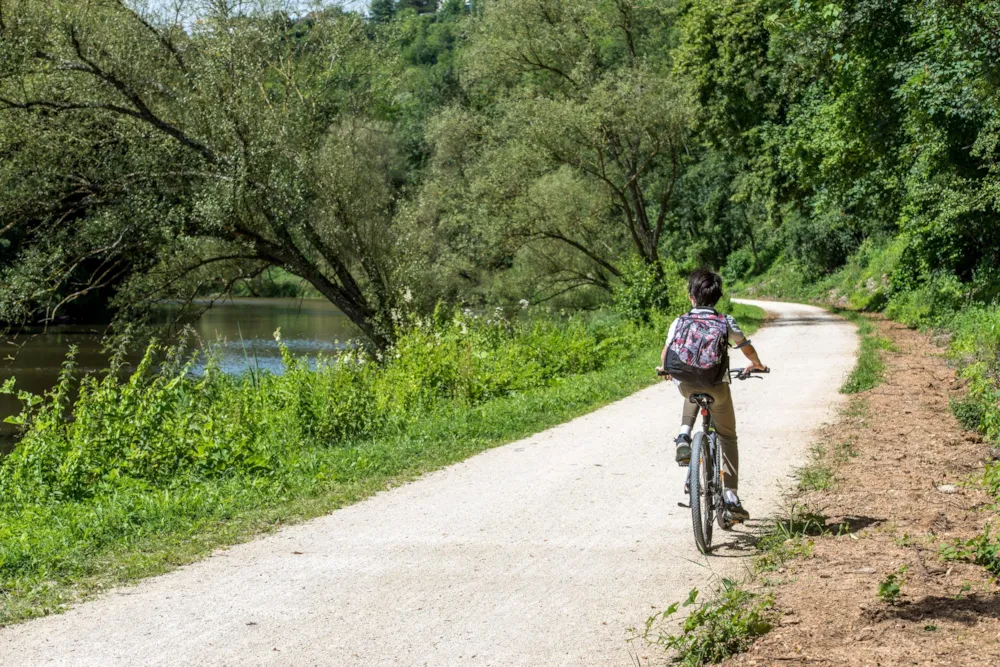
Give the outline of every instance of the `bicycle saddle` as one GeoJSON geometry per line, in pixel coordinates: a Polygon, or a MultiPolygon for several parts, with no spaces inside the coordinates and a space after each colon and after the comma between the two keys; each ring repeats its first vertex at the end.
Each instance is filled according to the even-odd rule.
{"type": "Polygon", "coordinates": [[[714,398],[710,395],[702,393],[696,393],[689,396],[689,401],[693,403],[708,405],[714,404],[714,398]]]}

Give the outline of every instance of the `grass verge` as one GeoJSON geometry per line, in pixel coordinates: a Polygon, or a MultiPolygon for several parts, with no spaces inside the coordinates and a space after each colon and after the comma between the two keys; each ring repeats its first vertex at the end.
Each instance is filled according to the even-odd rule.
{"type": "Polygon", "coordinates": [[[875,326],[863,315],[849,311],[839,311],[837,312],[856,324],[861,341],[856,365],[840,390],[843,394],[855,394],[870,390],[884,381],[886,364],[883,356],[885,352],[894,350],[892,342],[888,339],[879,335],[875,326]]]}
{"type": "MultiPolygon", "coordinates": [[[[0,506],[0,626],[53,612],[105,589],[164,572],[206,556],[215,548],[242,542],[286,524],[318,516],[496,446],[520,439],[622,398],[657,381],[651,371],[657,362],[660,333],[656,332],[654,345],[604,368],[587,373],[557,377],[549,383],[471,405],[458,401],[442,401],[431,411],[411,419],[405,428],[335,446],[307,447],[289,454],[273,477],[239,475],[201,478],[162,486],[140,479],[101,479],[104,491],[74,498],[0,506]]],[[[745,330],[757,329],[765,318],[763,310],[746,306],[733,306],[745,330]]]]}
{"type": "Polygon", "coordinates": [[[563,422],[628,395],[654,381],[649,372],[657,360],[653,349],[626,364],[584,375],[569,377],[552,387],[524,392],[466,410],[452,405],[414,422],[407,433],[378,439],[348,450],[326,449],[317,453],[313,460],[285,478],[280,486],[246,484],[240,478],[199,484],[192,489],[155,493],[121,491],[113,497],[34,509],[31,523],[35,528],[24,535],[37,562],[25,578],[3,579],[0,625],[58,611],[67,603],[101,590],[160,573],[202,557],[217,547],[241,542],[289,523],[318,516],[482,451],[515,440],[563,422]],[[364,472],[344,481],[331,472],[350,460],[364,472]]]}

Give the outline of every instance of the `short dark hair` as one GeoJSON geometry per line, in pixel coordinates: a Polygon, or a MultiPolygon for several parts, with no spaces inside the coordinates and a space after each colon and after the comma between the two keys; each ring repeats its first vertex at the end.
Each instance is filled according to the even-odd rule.
{"type": "Polygon", "coordinates": [[[696,306],[705,307],[714,307],[722,297],[722,277],[718,274],[707,269],[699,268],[691,274],[688,281],[689,293],[694,299],[696,306]]]}

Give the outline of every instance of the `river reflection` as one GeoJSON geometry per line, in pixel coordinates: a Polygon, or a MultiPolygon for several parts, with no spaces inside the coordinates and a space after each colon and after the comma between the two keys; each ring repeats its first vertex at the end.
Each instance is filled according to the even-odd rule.
{"type": "MultiPolygon", "coordinates": [[[[240,298],[214,304],[193,326],[203,343],[217,345],[222,370],[229,373],[241,373],[251,365],[262,370],[281,372],[282,367],[279,350],[273,334],[280,327],[282,341],[294,354],[314,357],[344,347],[347,341],[357,336],[357,330],[343,314],[325,299],[266,299],[240,298]]],[[[50,329],[46,334],[24,334],[6,343],[0,363],[0,382],[16,376],[16,387],[38,394],[53,387],[70,345],[78,346],[77,362],[82,372],[97,372],[107,367],[107,357],[102,352],[102,332],[82,327],[64,326],[50,329]]],[[[0,396],[0,420],[21,410],[19,402],[11,396],[0,396]]],[[[4,423],[0,428],[0,453],[12,447],[13,427],[4,423]]]]}

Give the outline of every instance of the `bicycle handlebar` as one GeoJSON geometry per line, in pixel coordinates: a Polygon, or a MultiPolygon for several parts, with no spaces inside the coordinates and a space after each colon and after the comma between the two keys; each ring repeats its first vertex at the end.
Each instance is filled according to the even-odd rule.
{"type": "MultiPolygon", "coordinates": [[[[753,369],[747,374],[744,369],[731,370],[729,372],[731,377],[741,380],[751,379],[754,375],[770,373],[770,368],[766,366],[764,370],[753,369]]],[[[755,379],[764,379],[759,377],[755,379]]]]}
{"type": "MultiPolygon", "coordinates": [[[[744,374],[744,369],[730,370],[729,373],[730,377],[742,380],[750,379],[753,376],[757,374],[763,374],[770,373],[770,368],[767,367],[763,370],[753,370],[748,374],[744,374]]],[[[656,374],[661,377],[670,375],[669,373],[663,369],[657,367],[656,374]]],[[[760,380],[764,378],[756,378],[760,380]]]]}

